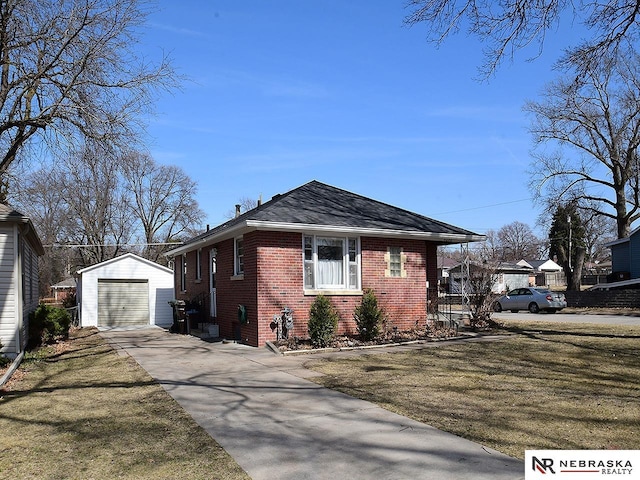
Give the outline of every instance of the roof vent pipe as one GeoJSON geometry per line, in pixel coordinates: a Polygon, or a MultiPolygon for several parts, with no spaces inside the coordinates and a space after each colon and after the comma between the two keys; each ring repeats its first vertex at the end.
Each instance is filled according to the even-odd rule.
{"type": "Polygon", "coordinates": [[[241,206],[240,204],[236,204],[235,207],[235,218],[238,218],[240,216],[240,212],[241,206]]]}

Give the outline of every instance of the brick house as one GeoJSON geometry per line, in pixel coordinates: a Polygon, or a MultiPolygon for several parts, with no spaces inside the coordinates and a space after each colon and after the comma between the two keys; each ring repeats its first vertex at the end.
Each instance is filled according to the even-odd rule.
{"type": "Polygon", "coordinates": [[[176,297],[186,301],[198,300],[205,320],[218,324],[221,336],[259,347],[277,337],[272,320],[286,308],[292,311],[293,325],[292,336],[306,336],[309,310],[317,294],[327,295],[340,314],[339,333],[355,333],[353,310],[360,303],[363,289],[373,289],[393,326],[403,330],[426,324],[428,288],[437,286],[436,246],[484,240],[484,236],[315,181],[283,194],[274,196],[271,200],[190,240],[166,254],[173,259],[176,297]]]}

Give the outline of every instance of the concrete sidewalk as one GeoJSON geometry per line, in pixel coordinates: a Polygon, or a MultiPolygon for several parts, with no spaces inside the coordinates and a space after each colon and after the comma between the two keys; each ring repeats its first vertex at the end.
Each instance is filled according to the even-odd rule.
{"type": "Polygon", "coordinates": [[[312,374],[301,367],[301,357],[280,357],[268,351],[236,344],[208,343],[194,337],[171,334],[159,327],[127,331],[108,330],[101,333],[109,342],[135,359],[240,465],[254,480],[293,479],[426,479],[449,480],[516,479],[525,477],[523,462],[477,444],[385,410],[373,404],[322,387],[302,377],[312,374]]]}

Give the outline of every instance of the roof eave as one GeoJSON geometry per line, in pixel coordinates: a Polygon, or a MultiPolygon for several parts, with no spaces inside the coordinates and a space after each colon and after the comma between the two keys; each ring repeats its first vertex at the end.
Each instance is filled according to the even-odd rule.
{"type": "Polygon", "coordinates": [[[170,250],[164,254],[167,258],[172,258],[187,252],[198,249],[217,243],[226,239],[235,237],[239,233],[247,228],[247,222],[241,222],[227,229],[218,232],[212,231],[210,235],[188,243],[174,249],[170,250]]]}
{"type": "Polygon", "coordinates": [[[610,248],[614,246],[619,245],[625,243],[629,243],[630,241],[630,237],[624,237],[626,238],[619,239],[609,242],[605,243],[604,246],[610,248]]]}
{"type": "Polygon", "coordinates": [[[248,220],[245,226],[261,230],[282,231],[313,232],[317,232],[349,234],[361,236],[378,237],[414,238],[437,242],[450,243],[460,243],[484,241],[487,237],[471,233],[467,234],[454,234],[418,231],[360,227],[350,227],[334,225],[309,224],[297,223],[283,223],[248,220]]]}
{"type": "Polygon", "coordinates": [[[334,225],[274,222],[255,220],[247,220],[221,232],[213,234],[169,251],[165,255],[171,258],[193,250],[202,248],[236,236],[244,230],[250,229],[289,232],[307,232],[336,233],[361,236],[420,239],[443,244],[453,244],[484,241],[487,236],[474,234],[452,234],[401,230],[379,229],[359,227],[349,227],[334,225]]]}

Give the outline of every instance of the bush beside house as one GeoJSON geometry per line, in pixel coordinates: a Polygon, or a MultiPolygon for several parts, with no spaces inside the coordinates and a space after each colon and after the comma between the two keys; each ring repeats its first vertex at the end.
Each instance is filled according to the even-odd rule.
{"type": "Polygon", "coordinates": [[[308,330],[312,345],[319,348],[327,347],[330,343],[335,333],[338,323],[338,314],[328,298],[323,295],[318,295],[312,305],[310,310],[308,324],[308,330]]]}
{"type": "Polygon", "coordinates": [[[381,308],[379,308],[377,298],[373,290],[368,289],[364,292],[360,306],[355,307],[354,318],[357,330],[362,340],[367,341],[373,340],[380,332],[380,327],[383,320],[384,314],[381,308]]]}
{"type": "Polygon", "coordinates": [[[59,338],[68,339],[69,330],[71,323],[71,315],[64,309],[41,304],[29,317],[29,346],[32,348],[45,344],[50,343],[59,338]]]}

